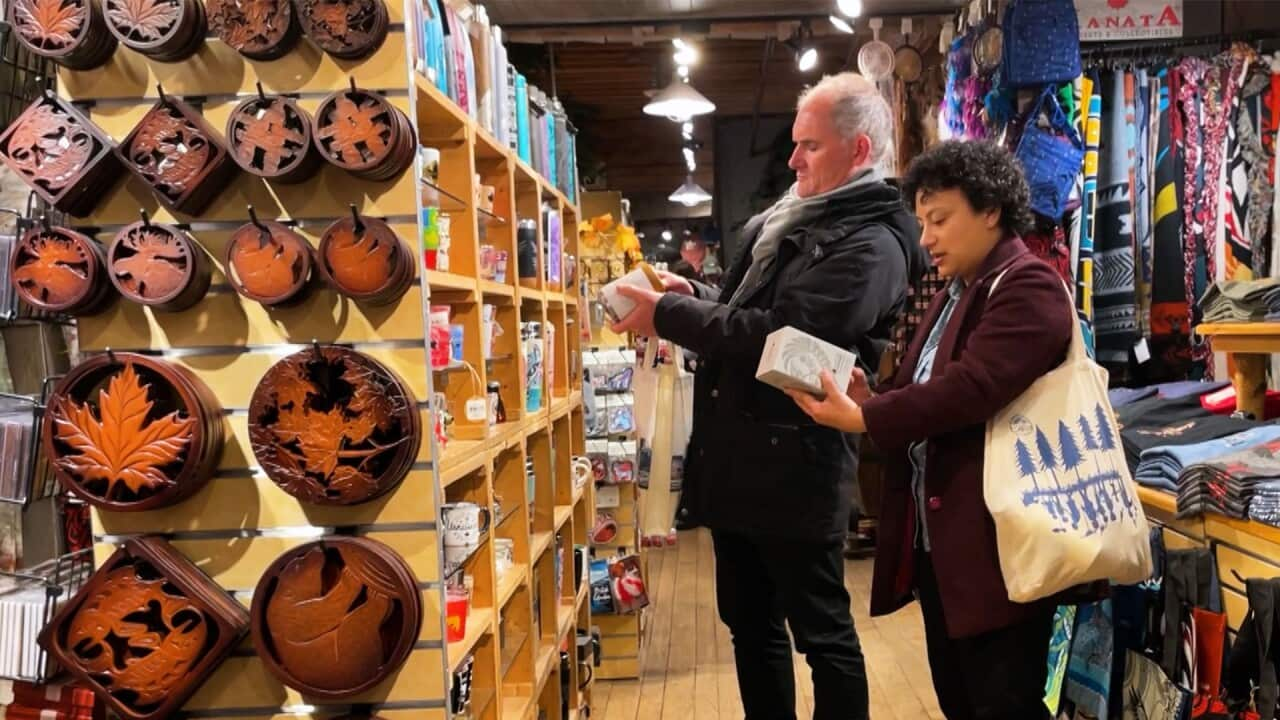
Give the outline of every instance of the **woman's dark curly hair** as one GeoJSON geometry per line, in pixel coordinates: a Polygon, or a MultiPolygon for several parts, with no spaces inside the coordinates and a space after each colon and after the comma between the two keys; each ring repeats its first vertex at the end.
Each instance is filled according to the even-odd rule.
{"type": "Polygon", "coordinates": [[[1020,165],[1010,152],[1000,146],[990,142],[947,141],[936,145],[915,158],[901,183],[905,204],[914,211],[918,191],[932,192],[956,189],[961,191],[975,211],[1000,210],[1000,223],[1007,234],[1021,235],[1033,228],[1033,216],[1029,206],[1029,188],[1020,165]]]}

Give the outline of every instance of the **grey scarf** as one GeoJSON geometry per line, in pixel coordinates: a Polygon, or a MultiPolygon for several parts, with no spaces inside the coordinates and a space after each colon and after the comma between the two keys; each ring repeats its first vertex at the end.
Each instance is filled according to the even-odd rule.
{"type": "Polygon", "coordinates": [[[752,250],[752,263],[730,301],[730,306],[737,306],[743,299],[746,293],[752,291],[773,265],[779,247],[783,239],[794,230],[814,221],[821,216],[830,202],[842,199],[858,191],[861,187],[881,181],[883,177],[879,169],[871,168],[858,173],[845,184],[831,191],[810,197],[802,198],[796,195],[795,184],[765,213],[765,219],[752,250]]]}

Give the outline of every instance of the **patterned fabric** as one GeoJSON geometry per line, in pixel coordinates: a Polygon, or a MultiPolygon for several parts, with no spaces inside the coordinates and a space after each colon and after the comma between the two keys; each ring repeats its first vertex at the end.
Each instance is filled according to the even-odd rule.
{"type": "MultiPolygon", "coordinates": [[[[1204,133],[1203,103],[1201,94],[1209,65],[1202,59],[1192,57],[1183,60],[1178,67],[1180,90],[1178,99],[1182,120],[1185,184],[1183,190],[1183,241],[1185,297],[1190,299],[1199,298],[1207,281],[1202,271],[1213,256],[1206,254],[1203,201],[1204,133]]],[[[1192,358],[1203,361],[1208,355],[1208,348],[1193,342],[1192,358]]],[[[1196,318],[1190,304],[1189,328],[1194,326],[1196,318]]]]}
{"type": "MultiPolygon", "coordinates": [[[[1262,82],[1252,82],[1237,93],[1231,106],[1230,114],[1235,119],[1227,124],[1226,174],[1222,207],[1226,245],[1224,278],[1230,280],[1252,280],[1255,276],[1254,238],[1263,239],[1258,227],[1248,223],[1250,209],[1254,196],[1254,189],[1257,179],[1250,172],[1251,166],[1257,166],[1263,174],[1266,170],[1261,143],[1249,112],[1243,111],[1262,89],[1262,82]]],[[[1246,75],[1250,58],[1245,57],[1246,75]]],[[[1255,76],[1256,80],[1264,81],[1268,79],[1255,76]]],[[[1261,259],[1266,253],[1257,253],[1261,259]]]]}
{"type": "MultiPolygon", "coordinates": [[[[963,282],[957,278],[947,286],[948,299],[936,322],[930,331],[922,350],[913,375],[913,383],[918,384],[927,382],[931,377],[937,351],[943,334],[956,307],[965,287],[963,282]]],[[[928,534],[925,498],[925,464],[927,453],[927,441],[920,441],[909,447],[909,454],[913,468],[912,487],[917,513],[918,542],[920,547],[927,552],[931,551],[928,534]]]]}
{"type": "Polygon", "coordinates": [[[1133,211],[1130,183],[1135,151],[1129,139],[1125,113],[1125,72],[1114,70],[1104,77],[1103,94],[1108,109],[1104,112],[1100,166],[1098,171],[1095,251],[1094,255],[1097,272],[1095,279],[1095,325],[1097,333],[1097,358],[1099,362],[1126,365],[1138,331],[1133,246],[1133,211]]]}
{"type": "Polygon", "coordinates": [[[1032,253],[1052,266],[1069,286],[1072,282],[1070,248],[1067,243],[1065,232],[1061,225],[1055,224],[1051,227],[1043,230],[1038,228],[1023,237],[1024,243],[1032,253]]]}
{"type": "Polygon", "coordinates": [[[1094,324],[1095,317],[1094,298],[1095,282],[1094,278],[1097,196],[1102,106],[1101,87],[1098,74],[1094,72],[1082,80],[1082,98],[1087,99],[1086,130],[1086,151],[1084,164],[1077,279],[1077,308],[1082,320],[1082,332],[1091,356],[1096,358],[1094,324]]]}
{"type": "Polygon", "coordinates": [[[1133,189],[1135,228],[1135,241],[1138,259],[1137,288],[1138,319],[1141,335],[1149,340],[1152,336],[1151,327],[1152,287],[1153,278],[1154,226],[1152,220],[1152,195],[1153,175],[1151,143],[1152,89],[1146,70],[1142,69],[1133,74],[1135,106],[1134,142],[1135,150],[1135,169],[1133,189]]]}

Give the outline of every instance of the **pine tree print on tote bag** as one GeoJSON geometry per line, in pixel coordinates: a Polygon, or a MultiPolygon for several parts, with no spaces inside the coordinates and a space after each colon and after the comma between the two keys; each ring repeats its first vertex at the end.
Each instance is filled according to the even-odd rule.
{"type": "MultiPolygon", "coordinates": [[[[1129,473],[1108,396],[1106,371],[1089,359],[1078,322],[1073,324],[1073,335],[1066,362],[1038,380],[987,424],[984,469],[984,498],[995,525],[1001,568],[1011,601],[1028,603],[1080,584],[1107,579],[1127,585],[1145,580],[1151,572],[1148,524],[1137,497],[1136,486],[1129,473]]],[[[1004,272],[992,284],[993,294],[1003,278],[1004,272]]]]}

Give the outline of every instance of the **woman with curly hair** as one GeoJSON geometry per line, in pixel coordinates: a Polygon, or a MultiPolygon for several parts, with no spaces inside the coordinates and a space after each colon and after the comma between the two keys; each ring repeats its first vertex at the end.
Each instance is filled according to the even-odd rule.
{"type": "Polygon", "coordinates": [[[1019,236],[1030,228],[1029,190],[1020,167],[1007,151],[991,143],[947,142],[934,147],[914,160],[903,181],[903,197],[915,212],[922,229],[921,242],[949,286],[937,296],[911,342],[896,376],[873,393],[860,371],[844,393],[825,376],[826,400],[795,392],[791,396],[816,422],[848,432],[869,434],[886,455],[886,485],[883,496],[871,602],[872,615],[888,614],[918,598],[923,614],[930,665],[940,706],[949,720],[1047,720],[1051,717],[1043,701],[1055,601],[1021,604],[1009,600],[999,565],[994,525],[983,499],[985,423],[1042,375],[1062,364],[1072,335],[1073,306],[1060,276],[1030,253],[1019,236]]]}

